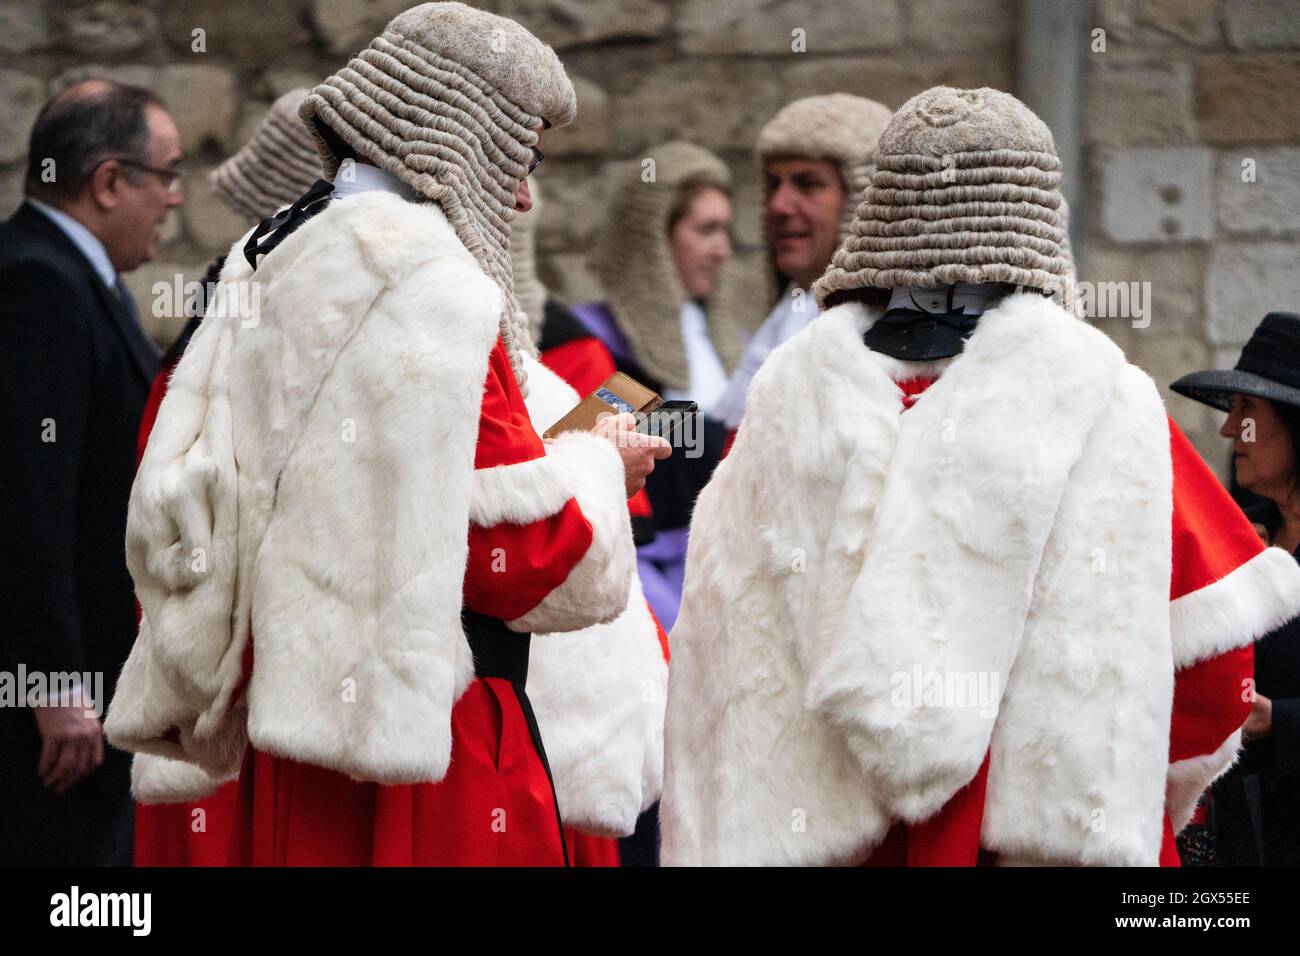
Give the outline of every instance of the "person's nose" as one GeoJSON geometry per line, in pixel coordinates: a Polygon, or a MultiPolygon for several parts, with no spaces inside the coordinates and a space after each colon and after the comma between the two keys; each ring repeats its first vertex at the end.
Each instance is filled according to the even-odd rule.
{"type": "Polygon", "coordinates": [[[1219,431],[1220,436],[1232,439],[1239,437],[1240,433],[1240,424],[1239,417],[1236,411],[1230,411],[1219,431]]]}
{"type": "Polygon", "coordinates": [[[794,187],[788,183],[782,183],[773,191],[768,201],[768,215],[773,218],[793,216],[796,212],[795,193],[794,187]]]}
{"type": "Polygon", "coordinates": [[[521,181],[520,187],[516,194],[515,210],[522,213],[525,213],[531,210],[533,204],[527,178],[521,181]]]}
{"type": "Polygon", "coordinates": [[[729,235],[725,232],[720,234],[715,251],[715,255],[719,262],[724,262],[732,256],[733,251],[729,235]]]}

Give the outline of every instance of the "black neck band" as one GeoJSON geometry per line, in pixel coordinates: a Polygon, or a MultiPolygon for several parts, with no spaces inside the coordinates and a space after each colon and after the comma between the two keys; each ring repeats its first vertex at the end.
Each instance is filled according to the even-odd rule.
{"type": "Polygon", "coordinates": [[[980,316],[954,312],[934,314],[916,310],[895,308],[889,310],[867,330],[863,337],[865,343],[870,349],[899,359],[911,361],[927,361],[954,356],[962,352],[966,340],[976,329],[980,316]]]}

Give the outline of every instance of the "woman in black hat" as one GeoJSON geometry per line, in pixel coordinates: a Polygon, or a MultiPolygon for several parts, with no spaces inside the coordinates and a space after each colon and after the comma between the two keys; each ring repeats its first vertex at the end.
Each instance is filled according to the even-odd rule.
{"type": "MultiPolygon", "coordinates": [[[[1227,865],[1300,865],[1300,618],[1295,618],[1261,638],[1255,647],[1255,699],[1243,732],[1244,750],[1238,765],[1215,785],[1212,797],[1220,860],[1227,865]]],[[[1239,485],[1272,503],[1273,507],[1255,515],[1266,541],[1295,555],[1300,548],[1300,471],[1297,467],[1297,452],[1300,448],[1300,314],[1270,313],[1253,333],[1234,369],[1201,371],[1185,376],[1170,386],[1175,391],[1229,413],[1220,433],[1233,441],[1233,464],[1239,485]]]]}

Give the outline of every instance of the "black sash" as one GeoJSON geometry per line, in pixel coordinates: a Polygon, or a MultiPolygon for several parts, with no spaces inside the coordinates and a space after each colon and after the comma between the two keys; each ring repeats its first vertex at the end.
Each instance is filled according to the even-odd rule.
{"type": "Polygon", "coordinates": [[[466,636],[474,658],[476,676],[501,678],[510,682],[522,711],[533,743],[547,776],[556,810],[556,818],[565,867],[570,866],[553,778],[534,711],[525,689],[528,669],[531,635],[511,631],[503,620],[463,608],[462,619],[466,636]]]}

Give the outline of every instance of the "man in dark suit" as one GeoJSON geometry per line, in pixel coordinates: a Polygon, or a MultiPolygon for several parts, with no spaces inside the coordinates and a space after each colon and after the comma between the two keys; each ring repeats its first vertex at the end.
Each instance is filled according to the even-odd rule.
{"type": "Polygon", "coordinates": [[[134,471],[137,427],[160,354],[142,331],[136,307],[120,276],[156,256],[158,232],[170,209],[179,204],[180,133],[158,99],[145,90],[94,79],[69,88],[47,103],[32,129],[24,203],[0,228],[0,580],[0,769],[0,865],[130,865],[131,857],[130,757],[105,746],[99,721],[133,641],[136,625],[132,586],[124,558],[126,512],[134,471]]]}

